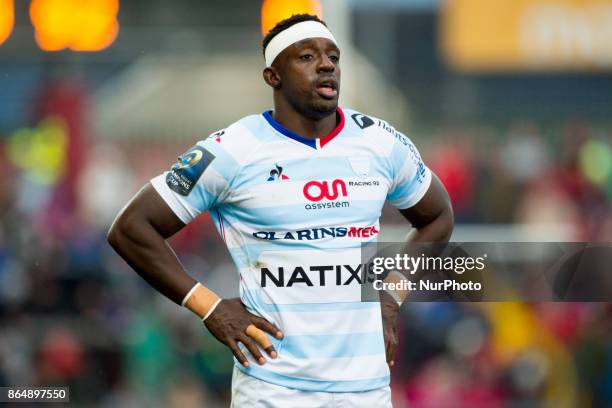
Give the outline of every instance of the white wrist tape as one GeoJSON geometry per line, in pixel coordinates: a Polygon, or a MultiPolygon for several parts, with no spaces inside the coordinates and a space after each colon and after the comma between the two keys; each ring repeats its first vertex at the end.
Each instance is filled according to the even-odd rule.
{"type": "Polygon", "coordinates": [[[296,24],[277,34],[266,47],[264,53],[266,66],[270,67],[277,56],[286,48],[299,41],[310,38],[327,38],[337,45],[335,38],[326,26],[316,21],[305,21],[296,24]]]}
{"type": "MultiPolygon", "coordinates": [[[[400,307],[409,293],[405,290],[399,290],[385,289],[385,293],[386,292],[393,298],[400,307]]],[[[391,271],[385,280],[385,282],[390,283],[394,283],[398,284],[407,281],[406,277],[398,271],[391,271]]]]}
{"type": "Polygon", "coordinates": [[[193,294],[200,284],[201,283],[197,282],[184,297],[180,305],[184,307],[186,303],[191,296],[193,294]]]}
{"type": "Polygon", "coordinates": [[[210,309],[202,319],[203,322],[210,316],[222,300],[220,297],[212,306],[210,309]]]}
{"type": "Polygon", "coordinates": [[[391,296],[398,305],[399,306],[401,306],[403,302],[400,296],[396,291],[392,290],[385,290],[385,292],[391,296]]]}

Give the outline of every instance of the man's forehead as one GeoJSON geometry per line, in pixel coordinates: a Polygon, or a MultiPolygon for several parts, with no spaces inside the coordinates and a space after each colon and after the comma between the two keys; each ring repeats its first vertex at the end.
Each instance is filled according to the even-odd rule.
{"type": "MultiPolygon", "coordinates": [[[[337,42],[329,30],[322,22],[314,21],[303,21],[289,27],[272,38],[264,50],[264,56],[268,68],[280,54],[288,49],[292,49],[294,52],[306,45],[322,49],[331,49],[330,42],[335,44],[337,42]]],[[[337,45],[333,48],[337,50],[337,45]]]]}
{"type": "Polygon", "coordinates": [[[319,37],[315,37],[311,38],[307,38],[296,42],[291,45],[291,48],[298,50],[309,47],[318,47],[331,48],[339,50],[338,46],[334,42],[327,38],[319,37]]]}

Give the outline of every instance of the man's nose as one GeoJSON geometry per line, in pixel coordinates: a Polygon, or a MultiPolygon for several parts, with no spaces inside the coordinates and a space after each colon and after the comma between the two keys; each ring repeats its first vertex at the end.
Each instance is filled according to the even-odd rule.
{"type": "Polygon", "coordinates": [[[335,69],[335,65],[328,55],[324,54],[322,54],[319,59],[318,71],[333,72],[335,69]]]}

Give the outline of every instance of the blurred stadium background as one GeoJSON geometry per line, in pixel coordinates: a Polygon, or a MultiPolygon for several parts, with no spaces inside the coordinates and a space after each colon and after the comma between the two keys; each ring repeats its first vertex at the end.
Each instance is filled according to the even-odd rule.
{"type": "MultiPolygon", "coordinates": [[[[63,0],[0,0],[0,363],[0,385],[70,385],[72,402],[85,406],[228,407],[232,364],[230,352],[212,338],[193,316],[156,293],[122,262],[106,244],[105,233],[119,209],[148,179],[161,172],[196,141],[243,116],[271,108],[271,94],[261,79],[261,1],[63,0]]],[[[266,1],[264,21],[268,25],[304,7],[320,11],[341,43],[343,75],[341,104],[387,119],[414,140],[428,164],[441,177],[453,200],[457,224],[454,241],[612,241],[612,149],[612,1],[599,0],[324,0],[321,5],[307,1],[266,1]]],[[[612,407],[612,306],[605,303],[423,303],[405,305],[400,325],[401,343],[392,376],[394,407],[612,407]]],[[[203,216],[171,240],[188,271],[225,297],[237,294],[237,276],[208,216],[203,216]]],[[[383,237],[396,239],[409,230],[395,211],[384,210],[383,237]]]]}

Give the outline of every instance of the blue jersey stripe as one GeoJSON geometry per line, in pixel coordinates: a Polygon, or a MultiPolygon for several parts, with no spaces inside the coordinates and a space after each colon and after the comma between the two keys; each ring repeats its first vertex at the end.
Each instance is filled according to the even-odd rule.
{"type": "Polygon", "coordinates": [[[208,209],[214,206],[218,197],[218,196],[212,194],[205,190],[205,188],[201,186],[197,186],[185,199],[193,208],[202,209],[208,209]]]}
{"type": "Polygon", "coordinates": [[[287,354],[296,358],[336,358],[361,356],[381,354],[385,355],[384,341],[382,331],[375,331],[377,332],[344,334],[332,335],[307,335],[293,336],[287,335],[281,342],[281,350],[279,353],[287,354]]]}
{"type": "MultiPolygon", "coordinates": [[[[240,164],[217,142],[213,138],[209,138],[200,143],[198,143],[215,156],[215,157],[211,162],[210,167],[214,168],[228,183],[233,179],[237,171],[240,167],[240,164]]],[[[201,177],[205,177],[205,172],[201,177]]]]}
{"type": "Polygon", "coordinates": [[[266,142],[277,140],[278,136],[274,132],[270,132],[269,127],[267,123],[260,114],[255,115],[251,115],[241,119],[238,123],[246,128],[252,136],[261,141],[266,142]]]}
{"type": "MultiPolygon", "coordinates": [[[[354,242],[347,241],[343,242],[339,241],[333,242],[326,240],[321,240],[321,242],[311,241],[297,241],[289,243],[285,242],[265,241],[228,249],[230,254],[236,263],[237,268],[241,269],[246,268],[251,268],[259,258],[264,251],[283,251],[306,250],[311,249],[323,251],[333,249],[360,249],[364,241],[357,239],[356,238],[354,242]]],[[[376,242],[376,237],[375,237],[367,243],[376,242]]]]}
{"type": "Polygon", "coordinates": [[[374,332],[328,335],[302,335],[292,336],[287,334],[281,341],[267,334],[267,336],[279,354],[299,359],[320,358],[340,358],[379,355],[385,355],[384,338],[381,331],[374,332]]]}
{"type": "MultiPolygon", "coordinates": [[[[283,226],[282,230],[303,229],[304,225],[304,211],[307,205],[318,204],[306,202],[303,204],[299,204],[253,208],[245,208],[227,204],[218,207],[221,213],[231,224],[235,221],[245,224],[257,225],[261,230],[268,231],[279,230],[279,225],[283,226]]],[[[382,207],[382,202],[370,200],[337,200],[330,203],[348,203],[344,206],[334,207],[322,209],[314,209],[308,210],[316,220],[316,226],[346,226],[338,224],[338,220],[351,219],[351,226],[363,223],[369,223],[380,218],[382,207]]]]}
{"type": "Polygon", "coordinates": [[[417,176],[415,175],[412,179],[405,183],[401,185],[396,186],[396,188],[388,194],[387,199],[391,204],[395,204],[396,201],[405,199],[405,197],[410,197],[419,186],[419,181],[417,176]]]}
{"type": "Polygon", "coordinates": [[[307,379],[291,376],[291,377],[273,372],[261,367],[251,364],[247,369],[235,361],[235,366],[244,373],[264,381],[286,387],[309,391],[336,392],[359,392],[372,390],[388,386],[390,382],[390,376],[385,376],[362,380],[332,381],[328,381],[312,379],[307,379]]]}
{"type": "Polygon", "coordinates": [[[290,304],[272,304],[264,303],[262,298],[260,289],[244,289],[241,294],[241,299],[248,308],[255,311],[260,310],[265,312],[280,313],[285,311],[290,312],[317,312],[349,310],[371,309],[375,308],[380,309],[380,304],[377,302],[349,302],[327,303],[312,303],[290,304]]]}
{"type": "MultiPolygon", "coordinates": [[[[276,183],[284,183],[305,182],[313,180],[313,168],[325,168],[326,174],[333,174],[333,178],[347,178],[359,176],[351,166],[348,156],[334,156],[332,157],[318,157],[290,160],[284,160],[280,159],[276,161],[265,163],[249,164],[240,169],[240,175],[231,186],[234,189],[244,189],[263,184],[276,183]],[[283,175],[288,176],[287,180],[270,179],[270,171],[275,169],[278,164],[283,170],[283,175]]],[[[369,156],[369,172],[368,177],[376,177],[389,180],[391,171],[386,157],[369,156]]]]}

